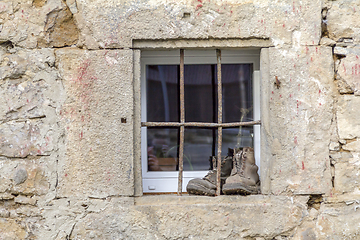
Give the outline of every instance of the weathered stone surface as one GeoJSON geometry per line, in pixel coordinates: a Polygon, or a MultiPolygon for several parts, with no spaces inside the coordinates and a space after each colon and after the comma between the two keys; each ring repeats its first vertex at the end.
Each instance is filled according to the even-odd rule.
{"type": "Polygon", "coordinates": [[[20,195],[18,196],[14,199],[15,204],[16,203],[27,205],[35,205],[36,203],[36,199],[33,198],[20,195]]]}
{"type": "Polygon", "coordinates": [[[340,150],[340,146],[339,142],[330,142],[329,146],[329,150],[334,151],[339,151],[340,150]]]}
{"type": "Polygon", "coordinates": [[[337,43],[333,40],[326,37],[322,37],[320,41],[320,45],[333,46],[337,43]]]}
{"type": "Polygon", "coordinates": [[[360,120],[357,109],[359,108],[360,104],[360,97],[348,95],[338,96],[337,111],[337,122],[338,132],[340,139],[352,139],[356,137],[360,137],[360,120]]]}
{"type": "MultiPolygon", "coordinates": [[[[15,45],[27,48],[32,48],[48,46],[53,46],[58,47],[70,45],[76,43],[78,38],[78,31],[71,12],[64,2],[60,0],[49,0],[45,1],[41,0],[27,1],[20,1],[15,4],[11,0],[1,1],[0,8],[1,25],[0,38],[0,42],[10,41],[15,45]]],[[[70,4],[71,9],[74,9],[73,4],[70,4]]]]}
{"type": "Polygon", "coordinates": [[[41,155],[49,155],[54,148],[52,141],[52,131],[47,129],[44,126],[44,122],[40,120],[41,121],[32,122],[28,121],[24,122],[9,122],[0,125],[0,155],[10,157],[21,157],[41,155]]]}
{"type": "Polygon", "coordinates": [[[144,197],[133,207],[124,207],[123,203],[110,202],[101,213],[90,213],[76,223],[70,238],[79,239],[97,238],[108,239],[116,238],[121,239],[184,239],[188,238],[195,239],[239,239],[255,237],[262,237],[269,239],[286,232],[299,225],[304,217],[308,214],[306,205],[307,197],[278,197],[256,196],[243,197],[237,196],[231,197],[227,196],[214,198],[204,197],[179,197],[175,196],[161,197],[144,197]]]}
{"type": "Polygon", "coordinates": [[[25,226],[22,226],[18,224],[16,220],[12,219],[8,219],[0,218],[0,234],[2,239],[7,239],[11,240],[20,239],[25,239],[28,235],[25,229],[25,226]]]}
{"type": "Polygon", "coordinates": [[[26,181],[28,176],[26,169],[22,168],[18,168],[20,169],[17,169],[15,173],[13,178],[15,185],[21,184],[22,183],[26,181]]]}
{"type": "Polygon", "coordinates": [[[359,210],[360,210],[359,202],[349,203],[350,204],[342,203],[334,203],[324,204],[321,208],[320,214],[316,223],[316,227],[318,231],[318,239],[328,239],[330,235],[332,239],[359,239],[360,228],[359,224],[360,218],[359,210]]]}
{"type": "Polygon", "coordinates": [[[79,36],[79,31],[74,21],[72,13],[68,7],[65,5],[60,9],[55,9],[47,14],[45,28],[44,38],[39,40],[38,46],[42,47],[60,47],[69,46],[77,43],[79,36]]]}
{"type": "Polygon", "coordinates": [[[321,28],[321,4],[319,0],[313,1],[283,1],[279,2],[267,1],[235,1],[231,0],[221,1],[192,1],[188,0],[180,1],[169,1],[157,0],[138,2],[124,0],[120,2],[106,1],[77,1],[78,12],[75,17],[81,30],[80,45],[84,45],[88,48],[103,48],[132,47],[132,39],[185,39],[240,38],[244,39],[251,38],[270,38],[275,45],[290,44],[295,41],[304,45],[314,45],[319,43],[321,28]],[[91,19],[98,19],[92,22],[91,19]]]}
{"type": "Polygon", "coordinates": [[[132,79],[133,81],[132,62],[133,54],[131,50],[106,51],[84,51],[70,48],[57,51],[59,69],[64,81],[67,99],[61,111],[62,121],[66,130],[66,158],[60,162],[62,169],[59,173],[59,194],[63,196],[80,195],[84,196],[103,197],[114,195],[134,195],[133,178],[133,90],[132,79]],[[126,119],[126,123],[122,123],[121,118],[126,119]]]}
{"type": "Polygon", "coordinates": [[[37,156],[50,155],[53,151],[58,149],[59,143],[59,137],[64,133],[58,123],[60,119],[57,112],[60,112],[60,108],[63,102],[63,85],[59,80],[58,71],[54,68],[55,60],[54,50],[50,49],[32,50],[26,50],[15,47],[7,51],[0,51],[0,76],[1,81],[0,88],[0,128],[0,155],[8,157],[17,157],[24,158],[30,156],[37,156]]]}
{"type": "Polygon", "coordinates": [[[337,66],[336,71],[337,69],[337,78],[343,81],[350,90],[346,92],[339,92],[342,93],[353,93],[356,95],[360,95],[360,83],[359,79],[360,75],[360,58],[359,60],[360,52],[360,48],[335,48],[338,55],[339,54],[344,55],[347,57],[341,59],[337,66]]]}
{"type": "Polygon", "coordinates": [[[360,40],[360,24],[358,20],[359,16],[360,8],[360,2],[356,1],[346,0],[340,1],[333,1],[331,7],[328,11],[327,16],[327,28],[329,33],[329,37],[337,41],[344,39],[351,38],[358,43],[360,40]]]}
{"type": "Polygon", "coordinates": [[[267,123],[262,127],[265,137],[263,148],[268,153],[262,161],[269,170],[270,186],[272,194],[280,194],[286,192],[291,192],[300,194],[329,193],[331,188],[331,183],[329,153],[329,147],[332,129],[336,126],[332,123],[333,117],[333,64],[331,47],[301,47],[297,49],[285,49],[269,48],[269,77],[262,82],[263,101],[268,102],[268,107],[262,108],[262,121],[267,123]],[[275,85],[276,79],[280,82],[280,86],[275,85]]]}
{"type": "Polygon", "coordinates": [[[351,194],[360,192],[359,184],[360,160],[358,105],[360,63],[358,59],[360,38],[359,16],[360,2],[347,0],[284,1],[186,0],[109,1],[99,0],[5,0],[0,3],[0,239],[242,239],[359,239],[359,226],[360,196],[351,194]],[[132,198],[136,182],[136,196],[142,196],[140,154],[140,109],[140,49],[146,48],[203,48],[274,47],[262,50],[261,68],[262,76],[262,190],[265,195],[251,196],[190,197],[158,196],[132,198]],[[319,210],[307,203],[308,196],[299,197],[298,194],[325,194],[319,210]],[[86,51],[100,48],[135,48],[135,59],[132,50],[86,51]],[[328,34],[320,40],[321,18],[328,34]],[[74,45],[83,49],[61,49],[55,50],[41,47],[59,48],[74,45]],[[333,57],[335,57],[335,85],[334,80],[333,57]],[[280,82],[279,89],[274,83],[277,77],[280,82]],[[333,56],[329,46],[335,46],[333,56]]]}
{"type": "Polygon", "coordinates": [[[343,149],[352,152],[340,152],[336,154],[332,154],[331,156],[334,167],[334,189],[336,193],[350,193],[355,191],[360,191],[360,178],[359,174],[360,168],[360,150],[359,141],[354,141],[342,146],[343,149]]]}
{"type": "Polygon", "coordinates": [[[356,141],[352,141],[348,143],[347,144],[342,146],[343,149],[348,151],[355,152],[360,152],[360,140],[358,139],[354,140],[356,141]]]}
{"type": "Polygon", "coordinates": [[[360,172],[360,162],[359,153],[355,155],[354,154],[353,158],[343,159],[343,161],[335,164],[335,170],[334,187],[336,192],[341,193],[347,193],[355,191],[360,191],[360,177],[358,173],[360,172]]]}
{"type": "MultiPolygon", "coordinates": [[[[1,161],[0,164],[0,193],[9,193],[31,195],[42,195],[46,194],[49,190],[50,186],[50,179],[51,167],[49,163],[49,159],[37,160],[30,160],[27,159],[23,160],[1,161]],[[17,175],[19,175],[19,170],[26,172],[27,174],[26,180],[24,176],[22,179],[17,179],[17,175]]],[[[7,198],[11,199],[14,197],[8,196],[7,198]]]]}

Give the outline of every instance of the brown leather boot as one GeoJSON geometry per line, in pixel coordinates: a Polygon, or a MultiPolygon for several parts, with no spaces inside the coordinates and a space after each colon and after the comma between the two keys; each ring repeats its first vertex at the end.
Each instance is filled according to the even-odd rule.
{"type": "Polygon", "coordinates": [[[225,183],[222,189],[223,193],[228,195],[231,194],[239,194],[243,195],[256,194],[260,193],[260,185],[259,176],[257,173],[258,168],[255,163],[254,153],[254,149],[250,147],[244,147],[242,151],[239,149],[235,150],[233,168],[230,177],[227,178],[225,183]]]}
{"type": "MultiPolygon", "coordinates": [[[[211,157],[212,164],[213,170],[210,170],[205,177],[201,179],[199,178],[194,179],[190,180],[187,186],[187,192],[190,194],[198,195],[215,196],[216,190],[217,174],[217,170],[216,168],[217,164],[216,157],[211,157]]],[[[225,182],[226,178],[229,177],[232,170],[233,161],[233,157],[231,156],[227,156],[221,160],[221,173],[220,178],[221,184],[222,186],[225,182]]]]}

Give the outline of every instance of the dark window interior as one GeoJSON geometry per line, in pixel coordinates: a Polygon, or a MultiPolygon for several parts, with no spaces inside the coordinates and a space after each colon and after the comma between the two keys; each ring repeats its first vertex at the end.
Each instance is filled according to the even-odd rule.
{"type": "MultiPolygon", "coordinates": [[[[147,122],[179,122],[180,111],[179,100],[179,65],[146,65],[147,101],[147,122]]],[[[185,122],[217,122],[217,64],[200,64],[198,65],[185,65],[184,73],[185,85],[185,122]]],[[[253,69],[251,64],[222,64],[223,118],[223,123],[253,121],[252,75],[253,69]]],[[[177,164],[179,140],[179,128],[152,128],[148,127],[147,133],[148,149],[148,171],[173,171],[178,170],[177,164]]],[[[209,157],[216,155],[217,143],[217,128],[185,128],[184,155],[184,171],[195,171],[208,170],[210,166],[209,157]]],[[[244,127],[240,128],[223,128],[223,138],[222,153],[227,154],[227,148],[253,146],[253,127],[244,127]]]]}

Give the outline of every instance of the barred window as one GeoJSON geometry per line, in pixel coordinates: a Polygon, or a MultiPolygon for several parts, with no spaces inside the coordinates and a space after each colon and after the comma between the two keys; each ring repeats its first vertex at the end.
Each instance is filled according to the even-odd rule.
{"type": "Polygon", "coordinates": [[[159,192],[176,192],[180,195],[184,192],[188,181],[197,177],[202,178],[210,168],[210,156],[220,156],[227,155],[228,148],[249,146],[254,147],[256,162],[259,167],[260,131],[259,127],[260,119],[260,107],[259,52],[255,50],[181,50],[153,51],[142,51],[141,68],[142,139],[142,169],[143,189],[144,193],[159,192]]]}

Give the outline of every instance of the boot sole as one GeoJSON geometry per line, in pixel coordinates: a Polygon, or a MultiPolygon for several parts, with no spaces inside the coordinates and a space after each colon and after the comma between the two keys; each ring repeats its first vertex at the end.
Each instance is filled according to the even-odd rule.
{"type": "Polygon", "coordinates": [[[203,185],[191,184],[189,183],[187,186],[187,192],[191,195],[198,195],[211,196],[215,196],[215,190],[213,189],[209,189],[202,186],[203,185]]]}
{"type": "Polygon", "coordinates": [[[259,188],[258,186],[250,187],[245,187],[237,183],[229,183],[224,185],[222,190],[224,194],[229,195],[243,195],[258,194],[259,192],[259,188]]]}

